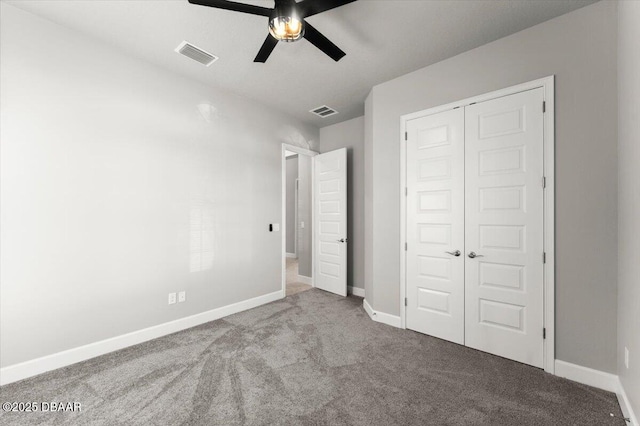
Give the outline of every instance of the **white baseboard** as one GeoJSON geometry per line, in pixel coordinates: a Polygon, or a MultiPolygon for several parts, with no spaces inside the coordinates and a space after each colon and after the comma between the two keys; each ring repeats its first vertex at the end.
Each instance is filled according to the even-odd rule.
{"type": "Polygon", "coordinates": [[[620,380],[618,380],[618,390],[616,393],[623,415],[623,417],[630,419],[630,422],[627,422],[627,425],[632,426],[640,426],[640,423],[634,412],[626,393],[624,388],[620,380]]]}
{"type": "Polygon", "coordinates": [[[348,289],[348,294],[352,294],[352,295],[364,298],[365,296],[365,290],[362,288],[357,287],[353,286],[348,286],[347,291],[348,289]]]}
{"type": "Polygon", "coordinates": [[[377,317],[376,321],[392,326],[397,328],[401,328],[401,321],[400,316],[391,315],[386,313],[378,312],[376,312],[376,317],[377,317]]]}
{"type": "Polygon", "coordinates": [[[0,385],[4,385],[76,363],[134,345],[186,329],[265,304],[284,298],[282,290],[278,291],[187,317],[100,341],[21,363],[5,367],[0,369],[0,385]]]}
{"type": "Polygon", "coordinates": [[[619,388],[619,380],[617,375],[596,370],[556,359],[555,362],[555,375],[566,378],[573,381],[605,390],[611,392],[617,392],[619,388]]]}
{"type": "Polygon", "coordinates": [[[369,304],[366,299],[363,302],[363,306],[365,310],[372,320],[392,326],[397,328],[401,328],[401,320],[399,316],[391,315],[386,313],[380,312],[373,310],[369,304]]]}
{"type": "Polygon", "coordinates": [[[297,254],[295,253],[286,253],[286,257],[289,258],[297,258],[297,254]]]}
{"type": "Polygon", "coordinates": [[[313,285],[313,282],[312,277],[302,276],[304,275],[298,275],[298,281],[305,284],[312,285],[313,285]]]}
{"type": "Polygon", "coordinates": [[[366,312],[373,321],[374,319],[374,312],[370,305],[369,304],[365,298],[363,301],[363,306],[366,312]]]}

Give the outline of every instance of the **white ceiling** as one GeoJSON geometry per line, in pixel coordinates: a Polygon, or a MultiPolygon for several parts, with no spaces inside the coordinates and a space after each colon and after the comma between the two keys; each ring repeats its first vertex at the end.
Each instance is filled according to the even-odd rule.
{"type": "MultiPolygon", "coordinates": [[[[287,112],[305,122],[321,127],[363,115],[364,99],[373,86],[524,29],[591,3],[596,0],[474,0],[462,1],[440,0],[361,0],[310,18],[309,22],[348,54],[337,64],[305,40],[294,43],[279,43],[266,64],[252,63],[267,34],[267,18],[193,5],[184,0],[9,0],[8,3],[106,42],[124,51],[165,68],[215,87],[231,91],[287,112]],[[220,57],[218,61],[208,68],[173,52],[184,39],[220,57]],[[340,114],[323,119],[308,113],[310,109],[325,104],[337,109],[340,114]]],[[[244,2],[272,7],[273,0],[245,0],[244,2]]]]}

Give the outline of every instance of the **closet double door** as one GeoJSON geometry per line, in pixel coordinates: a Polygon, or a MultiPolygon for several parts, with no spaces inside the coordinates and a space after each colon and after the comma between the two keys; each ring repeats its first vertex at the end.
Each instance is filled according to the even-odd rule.
{"type": "Polygon", "coordinates": [[[406,154],[406,326],[410,329],[538,367],[543,365],[543,90],[539,88],[407,121],[406,154]]]}

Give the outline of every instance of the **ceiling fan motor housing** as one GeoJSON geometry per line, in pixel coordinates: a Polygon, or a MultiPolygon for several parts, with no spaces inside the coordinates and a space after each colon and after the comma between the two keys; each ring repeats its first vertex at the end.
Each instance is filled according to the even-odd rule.
{"type": "Polygon", "coordinates": [[[269,17],[269,31],[271,35],[279,41],[292,42],[299,40],[304,36],[304,31],[305,27],[303,18],[297,9],[295,0],[276,0],[274,8],[269,17]]]}

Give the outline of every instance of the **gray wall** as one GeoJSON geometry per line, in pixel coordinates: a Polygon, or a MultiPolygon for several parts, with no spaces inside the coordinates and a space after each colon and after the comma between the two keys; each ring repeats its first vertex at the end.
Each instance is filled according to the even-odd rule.
{"type": "Polygon", "coordinates": [[[371,226],[366,225],[366,250],[372,250],[371,263],[372,295],[367,287],[366,295],[375,310],[399,316],[400,308],[400,205],[400,142],[400,116],[550,75],[556,75],[556,357],[565,361],[608,372],[616,372],[617,238],[617,191],[616,2],[602,1],[396,79],[374,87],[366,111],[368,128],[365,148],[372,172],[371,178],[372,198],[365,198],[365,209],[371,210],[371,226]]]}
{"type": "Polygon", "coordinates": [[[371,92],[365,100],[364,135],[364,174],[365,178],[364,187],[364,201],[365,205],[364,218],[364,268],[365,290],[366,299],[372,307],[375,302],[375,295],[373,289],[374,280],[373,273],[373,268],[374,264],[373,259],[374,238],[373,217],[373,146],[373,96],[371,92]]]}
{"type": "Polygon", "coordinates": [[[313,268],[312,261],[312,234],[313,230],[312,217],[312,158],[304,155],[298,155],[298,178],[299,180],[298,193],[298,258],[299,262],[298,267],[298,274],[307,277],[312,277],[312,272],[313,268]],[[301,228],[301,222],[304,222],[304,228],[301,228]]]}
{"type": "Polygon", "coordinates": [[[281,232],[268,233],[268,224],[281,222],[281,143],[304,138],[317,151],[318,130],[253,101],[191,81],[122,53],[105,44],[22,11],[2,2],[0,8],[0,107],[2,114],[0,154],[0,360],[4,367],[150,327],[281,290],[281,232]],[[187,301],[168,306],[168,292],[187,291],[187,301]]]}
{"type": "Polygon", "coordinates": [[[364,117],[359,117],[347,121],[320,129],[320,140],[319,145],[321,154],[327,152],[342,148],[347,148],[347,233],[348,240],[347,261],[347,285],[364,289],[364,117]]]}
{"type": "Polygon", "coordinates": [[[618,244],[619,256],[618,271],[619,275],[618,304],[618,374],[636,415],[640,417],[640,120],[640,1],[623,1],[619,3],[618,64],[618,105],[619,119],[618,123],[619,139],[618,153],[619,159],[619,213],[618,244]],[[624,347],[629,349],[630,357],[628,370],[624,365],[624,347]]]}
{"type": "Polygon", "coordinates": [[[298,177],[298,155],[292,156],[286,158],[286,252],[292,254],[296,254],[296,247],[295,240],[296,236],[295,232],[296,228],[296,181],[298,177]]]}

